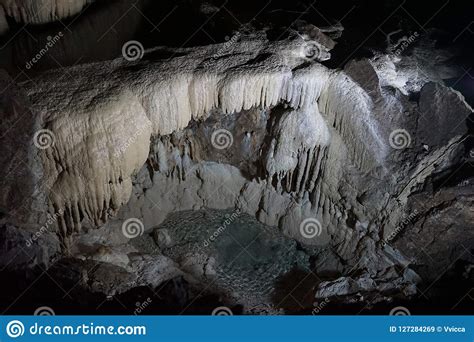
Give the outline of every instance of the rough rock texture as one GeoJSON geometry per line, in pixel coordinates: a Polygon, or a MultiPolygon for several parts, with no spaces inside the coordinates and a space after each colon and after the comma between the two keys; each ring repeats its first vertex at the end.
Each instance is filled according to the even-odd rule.
{"type": "Polygon", "coordinates": [[[380,55],[378,54],[369,60],[380,80],[380,85],[384,87],[392,87],[397,89],[405,95],[420,91],[424,84],[431,81],[442,83],[442,80],[455,77],[459,75],[459,71],[454,68],[448,68],[445,64],[448,59],[453,56],[448,55],[443,51],[435,50],[434,46],[431,48],[426,47],[421,50],[416,50],[410,55],[401,57],[396,55],[386,54],[380,55]],[[432,54],[436,54],[436,59],[432,58],[432,54]]]}
{"type": "Polygon", "coordinates": [[[52,148],[42,149],[40,153],[48,180],[48,187],[61,193],[61,198],[51,199],[55,208],[67,208],[68,229],[74,228],[84,216],[98,224],[104,221],[108,209],[116,210],[130,194],[130,176],[146,160],[150,135],[165,135],[186,127],[192,118],[197,119],[207,116],[209,111],[218,107],[225,114],[249,109],[256,106],[272,107],[285,99],[291,107],[304,110],[318,98],[329,71],[318,64],[312,64],[303,69],[291,70],[305,61],[304,48],[306,41],[299,39],[285,43],[270,44],[258,37],[243,39],[233,47],[213,46],[207,49],[183,50],[168,53],[174,62],[164,63],[159,56],[163,51],[157,50],[149,52],[142,61],[133,65],[122,59],[103,65],[88,65],[71,68],[70,75],[76,74],[73,83],[56,72],[47,73],[32,83],[23,84],[29,99],[34,102],[35,116],[39,114],[39,123],[53,143],[52,148]],[[111,159],[111,165],[101,165],[99,161],[103,157],[111,159]],[[66,159],[80,157],[84,161],[77,163],[66,159]],[[230,49],[233,55],[224,55],[225,49],[230,49]],[[64,171],[72,176],[64,178],[60,176],[64,171]],[[73,129],[84,133],[71,135],[73,129]],[[92,176],[97,172],[102,173],[103,177],[92,176]],[[129,119],[123,120],[123,115],[130,115],[129,119]],[[143,107],[141,115],[135,112],[143,107]],[[76,169],[78,164],[87,167],[76,169]],[[150,64],[152,58],[159,59],[150,64]],[[91,84],[95,84],[94,88],[87,88],[91,84]]]}
{"type": "Polygon", "coordinates": [[[80,12],[88,3],[92,3],[94,0],[23,0],[0,0],[0,6],[2,7],[2,11],[0,11],[0,18],[3,12],[7,15],[11,17],[17,22],[27,24],[27,23],[36,24],[47,23],[67,18],[80,12]]]}
{"type": "MultiPolygon", "coordinates": [[[[16,78],[15,74],[20,69],[30,76],[42,71],[58,67],[58,63],[63,66],[76,65],[79,60],[82,64],[90,62],[103,61],[116,58],[121,55],[122,47],[126,42],[132,40],[140,24],[141,12],[145,12],[144,7],[150,0],[143,0],[134,4],[134,9],[130,10],[131,3],[127,0],[115,0],[110,2],[105,6],[92,6],[85,8],[85,13],[77,16],[71,20],[62,22],[68,27],[66,29],[62,24],[44,25],[37,29],[33,28],[14,32],[14,39],[8,38],[0,51],[0,66],[12,73],[12,78],[16,78]],[[100,43],[100,50],[93,44],[87,44],[91,41],[100,43]]],[[[0,5],[0,27],[2,27],[1,13],[2,8],[0,5]]]]}
{"type": "Polygon", "coordinates": [[[407,257],[415,261],[414,266],[419,274],[429,283],[434,281],[442,274],[449,270],[456,263],[460,261],[472,263],[474,259],[472,255],[472,250],[474,243],[474,237],[472,231],[472,225],[474,221],[472,175],[472,166],[466,165],[461,172],[471,172],[471,177],[460,182],[455,179],[440,179],[435,185],[442,184],[441,188],[434,192],[429,190],[415,194],[410,200],[410,211],[415,213],[404,228],[400,238],[396,240],[395,246],[404,252],[407,257]]]}
{"type": "MultiPolygon", "coordinates": [[[[407,84],[405,77],[417,72],[401,57],[383,64],[366,59],[349,62],[343,70],[330,70],[317,61],[326,59],[326,54],[306,54],[311,43],[305,35],[272,43],[260,32],[234,42],[189,49],[158,48],[147,51],[140,60],[128,61],[122,58],[110,62],[81,65],[67,69],[67,79],[62,70],[53,70],[10,89],[14,100],[1,101],[4,117],[22,122],[2,137],[2,146],[12,146],[5,155],[1,185],[3,220],[34,234],[44,224],[46,211],[57,218],[47,229],[59,235],[63,253],[69,253],[76,268],[102,267],[83,284],[89,291],[114,295],[145,285],[155,286],[180,276],[195,287],[218,275],[216,291],[232,304],[243,303],[245,312],[260,312],[260,307],[279,307],[272,296],[251,296],[251,290],[231,287],[258,278],[256,289],[267,290],[275,279],[255,277],[256,270],[240,272],[226,263],[225,252],[233,243],[225,233],[219,234],[201,255],[205,262],[195,256],[187,257],[210,231],[191,216],[182,224],[173,216],[166,222],[167,215],[186,210],[233,209],[251,216],[274,229],[267,241],[278,241],[269,250],[287,247],[285,259],[301,265],[296,250],[309,262],[305,270],[325,279],[313,284],[313,298],[344,298],[351,303],[371,292],[372,297],[413,296],[420,281],[417,267],[423,277],[440,264],[410,259],[423,241],[438,246],[444,256],[459,250],[457,243],[462,237],[472,249],[473,230],[451,227],[447,244],[430,240],[438,231],[429,224],[433,212],[460,213],[468,225],[473,217],[464,208],[472,202],[471,182],[460,184],[459,190],[439,189],[438,179],[466,160],[467,119],[474,112],[459,93],[441,84],[434,76],[417,80],[416,86],[407,84]],[[129,219],[139,219],[139,233],[153,234],[158,248],[149,246],[152,238],[129,240],[122,228],[129,219]],[[416,228],[423,235],[412,244],[403,243],[414,210],[423,220],[416,228]],[[418,196],[431,187],[433,192],[425,207],[414,205],[418,196]],[[29,168],[15,166],[18,155],[29,168]],[[16,193],[19,181],[23,192],[16,193]],[[30,137],[27,145],[21,135],[30,137]],[[40,141],[38,131],[46,134],[40,141]],[[24,206],[23,198],[32,198],[24,206]],[[24,180],[25,173],[34,175],[24,180]]],[[[262,262],[286,268],[277,274],[289,275],[292,267],[269,257],[262,262]]]]}

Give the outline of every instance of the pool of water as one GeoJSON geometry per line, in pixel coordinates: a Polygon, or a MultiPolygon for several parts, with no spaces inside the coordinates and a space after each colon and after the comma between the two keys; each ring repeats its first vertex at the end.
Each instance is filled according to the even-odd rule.
{"type": "Polygon", "coordinates": [[[218,293],[231,302],[241,304],[250,309],[270,305],[274,300],[277,283],[286,275],[297,270],[309,270],[309,256],[303,251],[298,248],[296,241],[284,236],[275,228],[267,226],[259,222],[252,216],[232,210],[204,210],[180,212],[169,215],[165,222],[156,230],[161,253],[171,258],[180,264],[182,269],[190,273],[201,282],[205,283],[207,288],[213,292],[218,293]]]}

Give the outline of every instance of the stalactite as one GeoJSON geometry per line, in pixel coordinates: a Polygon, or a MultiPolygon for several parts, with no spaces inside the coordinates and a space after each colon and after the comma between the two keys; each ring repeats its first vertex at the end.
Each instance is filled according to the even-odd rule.
{"type": "Polygon", "coordinates": [[[77,0],[73,1],[67,0],[0,0],[0,7],[3,7],[8,16],[12,17],[17,23],[32,24],[39,24],[52,22],[67,18],[78,13],[88,4],[94,2],[94,0],[77,0]]]}
{"type": "Polygon", "coordinates": [[[370,170],[375,164],[382,164],[387,152],[386,143],[383,138],[383,135],[376,120],[373,116],[373,110],[374,106],[368,94],[348,76],[341,72],[331,75],[327,86],[322,93],[318,102],[321,113],[330,124],[341,136],[350,152],[349,156],[356,167],[364,171],[370,170]]]}
{"type": "Polygon", "coordinates": [[[353,162],[362,169],[370,164],[368,154],[364,152],[364,142],[357,143],[356,128],[362,125],[367,138],[378,142],[378,132],[370,117],[371,103],[366,94],[342,72],[331,71],[319,63],[309,63],[289,52],[301,49],[302,42],[290,40],[286,42],[271,43],[258,36],[235,42],[234,53],[218,59],[211,58],[211,52],[220,45],[190,49],[177,49],[178,56],[166,61],[149,58],[155,50],[150,51],[130,69],[130,63],[122,59],[111,62],[77,66],[68,70],[71,79],[63,79],[63,71],[51,71],[34,80],[22,84],[32,102],[41,126],[52,131],[57,141],[49,150],[40,151],[48,175],[52,177],[54,188],[63,194],[62,199],[50,193],[50,199],[57,208],[70,207],[73,202],[76,209],[71,214],[75,223],[85,216],[98,225],[103,222],[111,205],[116,209],[126,202],[131,191],[131,175],[138,170],[147,158],[151,136],[156,154],[150,157],[150,165],[159,172],[184,180],[187,172],[192,166],[196,149],[190,143],[175,147],[165,136],[181,130],[193,119],[197,121],[207,118],[211,111],[224,115],[256,107],[271,108],[283,102],[288,108],[271,132],[272,140],[265,158],[267,178],[279,193],[291,193],[301,200],[309,194],[320,207],[329,210],[321,187],[331,134],[328,125],[332,125],[348,144],[353,162]],[[259,56],[267,56],[259,61],[259,56]]]}

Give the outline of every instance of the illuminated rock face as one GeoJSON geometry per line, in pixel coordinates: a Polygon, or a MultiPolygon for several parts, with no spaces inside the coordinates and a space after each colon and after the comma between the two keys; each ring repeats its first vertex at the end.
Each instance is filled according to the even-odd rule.
{"type": "Polygon", "coordinates": [[[88,4],[94,2],[94,0],[23,0],[1,0],[0,4],[2,8],[0,12],[0,19],[3,11],[8,16],[13,18],[16,22],[26,24],[40,24],[53,22],[58,20],[65,19],[78,13],[88,4]]]}
{"type": "MultiPolygon", "coordinates": [[[[130,63],[122,58],[106,64],[95,64],[70,68],[72,79],[65,79],[55,72],[46,73],[34,82],[21,84],[33,104],[32,109],[41,130],[36,138],[48,137],[52,146],[38,150],[52,206],[57,209],[62,208],[68,212],[65,232],[79,229],[82,218],[86,217],[98,225],[104,222],[110,210],[115,211],[128,200],[131,189],[130,177],[145,163],[148,155],[151,136],[164,136],[183,129],[193,120],[200,120],[214,110],[226,115],[257,107],[271,108],[285,101],[291,109],[278,134],[280,140],[290,143],[291,136],[302,133],[301,138],[287,147],[275,146],[267,160],[269,177],[279,177],[297,167],[299,156],[293,156],[293,148],[301,155],[329,144],[330,134],[315,104],[332,72],[316,63],[297,69],[307,60],[304,54],[305,40],[299,39],[273,45],[261,37],[245,38],[230,49],[234,54],[218,58],[214,57],[230,47],[223,45],[169,52],[178,55],[169,61],[153,60],[154,54],[160,54],[160,50],[148,51],[140,62],[130,63]],[[264,56],[261,62],[254,62],[264,56]]],[[[322,155],[314,163],[321,163],[322,155]]]]}
{"type": "MultiPolygon", "coordinates": [[[[291,236],[299,238],[295,228],[306,216],[315,217],[333,232],[346,218],[346,207],[357,208],[355,196],[343,193],[342,184],[348,183],[357,186],[358,178],[368,174],[383,176],[393,167],[389,160],[394,149],[390,145],[391,123],[397,128],[396,116],[403,104],[390,95],[374,94],[362,78],[349,68],[345,71],[333,71],[312,60],[310,64],[305,54],[308,43],[301,38],[273,43],[258,35],[253,37],[243,37],[231,46],[224,44],[198,48],[173,50],[157,49],[146,52],[140,61],[129,62],[122,58],[111,62],[78,66],[68,69],[68,78],[58,71],[47,72],[33,81],[21,84],[30,103],[35,124],[29,129],[39,144],[47,144],[31,151],[39,156],[39,167],[42,171],[39,182],[47,186],[44,192],[53,210],[62,210],[66,213],[61,222],[63,237],[79,230],[84,217],[99,226],[128,201],[132,190],[132,176],[138,172],[149,156],[151,141],[184,130],[192,121],[200,122],[212,116],[238,118],[240,113],[256,108],[280,113],[277,119],[271,116],[265,119],[272,124],[271,128],[252,137],[252,127],[246,132],[241,132],[242,145],[233,152],[240,156],[254,138],[260,142],[251,148],[263,158],[262,164],[245,180],[249,184],[258,180],[262,192],[258,197],[263,204],[267,196],[280,196],[286,210],[278,213],[255,208],[247,210],[269,224],[282,226],[291,236]],[[340,204],[343,196],[348,203],[340,204]],[[166,61],[158,56],[166,54],[166,61]],[[290,208],[299,208],[292,213],[290,208]]],[[[163,141],[151,147],[160,172],[165,169],[171,178],[176,174],[168,170],[169,163],[184,176],[190,167],[200,162],[199,155],[208,150],[207,157],[211,159],[213,146],[177,146],[171,157],[166,155],[173,147],[173,143],[163,141]]],[[[359,208],[369,217],[368,209],[359,208]]],[[[387,190],[397,184],[387,184],[387,190]]],[[[372,68],[371,78],[377,75],[372,68]]]]}
{"type": "MultiPolygon", "coordinates": [[[[420,190],[432,175],[443,172],[453,164],[467,130],[464,120],[472,111],[460,94],[440,84],[420,81],[421,96],[418,103],[409,100],[409,90],[397,77],[396,64],[364,60],[348,63],[344,70],[330,70],[318,62],[327,58],[326,54],[307,56],[309,41],[302,37],[275,42],[268,41],[263,33],[241,37],[233,43],[183,49],[156,48],[145,52],[141,58],[120,58],[109,62],[81,65],[62,70],[52,70],[21,84],[12,93],[22,107],[5,102],[2,108],[8,118],[3,130],[13,121],[22,122],[2,138],[2,145],[13,147],[2,156],[5,167],[2,176],[2,207],[16,224],[30,224],[33,232],[44,219],[40,213],[61,214],[52,225],[69,251],[85,257],[76,239],[94,240],[123,234],[120,224],[130,218],[139,218],[147,232],[153,230],[171,213],[184,210],[237,208],[310,248],[330,247],[333,256],[349,268],[356,267],[364,272],[362,277],[321,284],[320,295],[347,295],[347,287],[361,291],[391,291],[386,275],[398,280],[398,289],[411,295],[416,277],[396,273],[395,267],[409,263],[388,244],[398,232],[413,193],[420,190]],[[430,120],[431,129],[438,132],[433,144],[426,142],[430,135],[418,125],[420,109],[430,120]],[[430,106],[432,96],[438,102],[448,101],[451,106],[430,106]],[[27,168],[17,168],[19,155],[27,168]],[[439,111],[453,110],[448,119],[439,111]],[[20,185],[23,193],[14,192],[20,185]]],[[[123,250],[112,249],[87,256],[122,267],[135,267],[123,250]]],[[[409,67],[403,63],[403,77],[410,73],[409,67]]],[[[124,236],[111,244],[122,245],[124,236]]]]}

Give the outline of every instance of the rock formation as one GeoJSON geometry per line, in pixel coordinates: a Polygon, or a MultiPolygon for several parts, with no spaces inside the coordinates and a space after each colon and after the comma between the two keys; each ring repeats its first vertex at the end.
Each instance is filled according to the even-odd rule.
{"type": "Polygon", "coordinates": [[[5,15],[13,18],[17,23],[28,24],[39,24],[53,22],[58,20],[65,19],[80,12],[86,5],[93,2],[95,0],[76,0],[72,1],[68,0],[2,0],[0,3],[0,22],[5,21],[5,15]]]}
{"type": "MultiPolygon", "coordinates": [[[[8,240],[15,234],[30,235],[32,249],[43,256],[35,260],[44,268],[68,253],[79,269],[95,263],[105,270],[90,276],[88,290],[113,296],[142,285],[155,286],[182,275],[191,285],[219,279],[216,289],[231,303],[242,303],[245,312],[262,312],[271,302],[271,295],[251,297],[249,288],[225,287],[225,268],[226,244],[200,249],[207,233],[219,240],[220,233],[193,231],[192,225],[165,222],[167,215],[183,211],[218,210],[236,210],[265,224],[273,247],[279,258],[293,260],[299,267],[318,274],[336,272],[340,277],[320,282],[313,291],[316,298],[346,298],[350,302],[358,301],[354,294],[377,293],[383,301],[395,292],[408,298],[416,293],[420,278],[405,253],[412,254],[417,245],[405,246],[396,238],[422,214],[427,221],[435,208],[457,196],[472,202],[472,190],[445,190],[421,209],[416,198],[448,170],[466,159],[467,120],[473,111],[461,94],[441,83],[443,76],[434,71],[412,80],[419,71],[416,67],[417,56],[380,55],[348,62],[342,71],[330,69],[319,62],[327,60],[334,42],[319,29],[316,36],[298,34],[287,39],[271,42],[263,32],[240,36],[230,43],[191,48],[156,48],[142,52],[139,45],[129,47],[123,58],[44,72],[33,79],[16,84],[3,73],[1,82],[8,85],[8,96],[2,99],[2,146],[7,147],[2,155],[1,208],[6,213],[1,234],[8,240]],[[131,220],[144,236],[135,241],[123,233],[123,225],[131,220]],[[147,234],[154,234],[158,247],[146,252],[147,234]],[[120,270],[117,283],[106,276],[120,270]]],[[[6,12],[22,21],[33,21],[28,13],[4,5],[6,12]]],[[[54,13],[62,17],[77,12],[85,3],[73,9],[64,7],[54,13]]],[[[472,242],[472,232],[455,231],[456,238],[472,242]]],[[[273,275],[283,276],[292,270],[289,264],[273,275]]],[[[430,239],[425,223],[416,223],[418,229],[430,239]]],[[[463,206],[450,209],[445,204],[443,210],[463,211],[463,206]]],[[[36,21],[52,18],[50,11],[36,21]]],[[[266,279],[263,290],[276,279],[266,279]]],[[[449,254],[453,247],[447,245],[444,252],[449,254]]],[[[472,211],[463,219],[472,221],[472,211]]],[[[6,244],[1,250],[9,256],[6,244]]],[[[279,312],[277,304],[270,312],[279,312]]],[[[15,265],[25,267],[19,259],[15,265]]],[[[187,222],[195,220],[191,213],[187,222]]]]}

